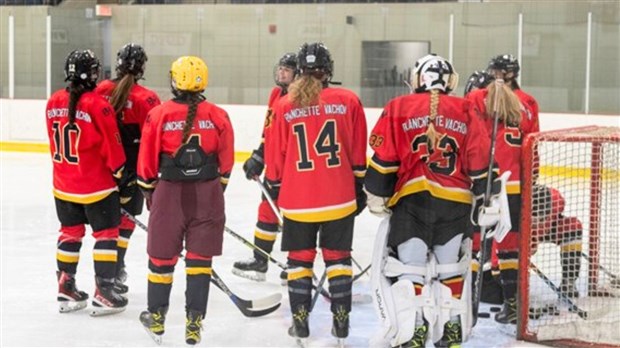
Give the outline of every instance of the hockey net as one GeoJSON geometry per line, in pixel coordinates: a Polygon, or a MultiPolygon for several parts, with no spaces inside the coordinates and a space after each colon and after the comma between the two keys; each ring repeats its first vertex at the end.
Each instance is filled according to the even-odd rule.
{"type": "Polygon", "coordinates": [[[545,344],[576,347],[605,346],[620,347],[620,127],[589,126],[533,134],[528,136],[523,143],[523,173],[521,237],[519,268],[519,300],[518,338],[545,344]]]}

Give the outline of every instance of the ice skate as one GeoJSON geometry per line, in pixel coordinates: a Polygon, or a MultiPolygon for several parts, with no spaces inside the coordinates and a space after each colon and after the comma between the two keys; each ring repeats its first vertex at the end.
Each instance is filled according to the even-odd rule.
{"type": "Polygon", "coordinates": [[[505,300],[501,311],[495,315],[495,321],[501,324],[517,324],[517,318],[516,299],[511,299],[505,300]]]}
{"type": "Polygon", "coordinates": [[[186,323],[186,327],[185,334],[186,343],[190,345],[195,345],[201,341],[202,321],[203,316],[200,312],[192,310],[187,311],[186,323]]]}
{"type": "Polygon", "coordinates": [[[241,277],[259,282],[262,282],[266,280],[266,274],[268,267],[267,260],[259,259],[253,257],[247,260],[235,262],[233,266],[232,273],[240,277],[241,277]]]}
{"type": "Polygon", "coordinates": [[[165,317],[168,311],[168,307],[160,307],[156,312],[152,313],[148,311],[143,311],[140,315],[140,321],[148,334],[158,345],[161,345],[163,339],[163,335],[165,331],[165,317]]]}
{"type": "Polygon", "coordinates": [[[87,306],[88,294],[78,290],[75,284],[75,279],[74,275],[61,271],[57,271],[57,275],[59,287],[57,298],[59,305],[59,313],[67,313],[77,311],[83,309],[87,306]]]}
{"type": "Polygon", "coordinates": [[[300,306],[293,314],[293,323],[288,332],[289,336],[294,337],[298,345],[303,348],[307,347],[307,339],[309,336],[309,313],[304,306],[300,306]]]}
{"type": "Polygon", "coordinates": [[[282,270],[280,274],[280,279],[282,287],[283,286],[287,286],[288,284],[288,274],[286,270],[282,270]]]}
{"type": "Polygon", "coordinates": [[[343,348],[345,340],[348,336],[349,332],[349,314],[344,308],[340,307],[333,315],[333,321],[332,332],[331,330],[332,335],[338,339],[338,347],[343,348]]]}
{"type": "Polygon", "coordinates": [[[118,277],[114,279],[114,291],[118,294],[124,295],[125,294],[128,292],[128,286],[123,283],[120,279],[119,277],[118,277]]]}
{"type": "Polygon", "coordinates": [[[100,316],[113,314],[125,311],[128,301],[127,299],[115,292],[114,287],[114,279],[104,279],[96,276],[96,292],[92,302],[93,307],[90,312],[90,316],[100,316]]]}
{"type": "Polygon", "coordinates": [[[435,347],[456,348],[460,348],[462,341],[461,326],[460,322],[454,322],[448,321],[444,326],[444,332],[442,337],[439,341],[435,343],[435,347]]]}
{"type": "Polygon", "coordinates": [[[421,326],[417,327],[414,332],[414,334],[411,340],[401,345],[400,348],[421,348],[425,347],[426,342],[428,333],[428,325],[426,322],[421,326]]]}

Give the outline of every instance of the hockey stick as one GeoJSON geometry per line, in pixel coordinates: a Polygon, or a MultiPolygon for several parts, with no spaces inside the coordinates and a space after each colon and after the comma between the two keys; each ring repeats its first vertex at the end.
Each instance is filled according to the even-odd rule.
{"type": "MultiPolygon", "coordinates": [[[[266,315],[278,309],[279,308],[282,295],[278,293],[256,300],[246,300],[239,297],[231,291],[212,268],[212,276],[213,284],[225,293],[246,317],[257,317],[266,315]]],[[[123,208],[121,208],[121,213],[125,215],[139,227],[148,233],[148,227],[123,208]]],[[[184,255],[180,254],[180,258],[184,259],[184,255]]]]}
{"type": "Polygon", "coordinates": [[[600,309],[592,311],[586,311],[580,308],[564,293],[539,269],[531,261],[529,266],[543,281],[546,284],[558,295],[561,301],[568,305],[569,311],[577,314],[581,318],[585,320],[594,319],[599,318],[609,312],[612,309],[605,306],[600,309]]]}
{"type": "MultiPolygon", "coordinates": [[[[599,263],[597,265],[599,269],[603,271],[606,275],[616,281],[620,281],[620,277],[610,272],[609,270],[599,263]]],[[[582,252],[581,251],[581,256],[585,258],[591,265],[593,262],[592,258],[590,257],[586,254],[582,252]]]]}
{"type": "MultiPolygon", "coordinates": [[[[484,196],[484,206],[488,207],[490,204],[492,181],[491,182],[495,153],[496,141],[499,119],[498,111],[499,105],[499,94],[503,86],[504,81],[501,79],[495,79],[494,83],[495,83],[496,90],[493,103],[493,128],[491,136],[491,141],[489,153],[489,162],[488,166],[486,188],[484,196]]],[[[482,290],[483,274],[481,266],[478,273],[477,271],[475,282],[474,297],[472,303],[473,320],[472,327],[476,325],[477,322],[482,290]]],[[[487,257],[486,252],[487,242],[487,227],[481,227],[480,236],[480,249],[478,253],[478,259],[482,267],[483,265],[487,257]]]]}
{"type": "Polygon", "coordinates": [[[280,262],[274,258],[267,252],[261,248],[254,244],[249,241],[242,236],[227,227],[225,227],[225,231],[244,244],[252,249],[257,251],[264,255],[268,260],[275,264],[279,267],[284,270],[287,270],[287,265],[280,262]]]}
{"type": "MultiPolygon", "coordinates": [[[[319,294],[323,295],[323,285],[325,282],[327,278],[327,273],[325,270],[321,278],[316,286],[316,290],[311,302],[310,309],[309,307],[309,312],[313,312],[312,311],[318,299],[319,294]]],[[[331,301],[331,296],[330,299],[331,301]]]]}
{"type": "Polygon", "coordinates": [[[280,293],[276,293],[263,298],[252,300],[246,300],[239,297],[232,292],[213,269],[212,274],[213,284],[226,294],[238,308],[245,317],[260,317],[272,313],[280,307],[282,295],[280,293]]]}

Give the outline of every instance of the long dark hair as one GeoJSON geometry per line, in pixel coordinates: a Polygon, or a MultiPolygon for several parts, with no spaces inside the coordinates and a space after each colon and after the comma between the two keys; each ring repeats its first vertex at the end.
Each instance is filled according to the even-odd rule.
{"type": "Polygon", "coordinates": [[[198,106],[201,102],[205,100],[204,96],[199,93],[195,93],[183,92],[179,98],[189,102],[188,111],[185,123],[183,128],[182,139],[181,144],[185,144],[189,137],[196,115],[198,106]]]}
{"type": "Polygon", "coordinates": [[[72,82],[68,85],[67,89],[70,95],[69,102],[68,111],[69,125],[73,125],[75,121],[77,108],[77,104],[81,96],[86,90],[83,84],[72,82]]]}
{"type": "Polygon", "coordinates": [[[126,74],[120,79],[111,94],[110,99],[110,103],[113,107],[115,111],[118,120],[121,121],[122,111],[124,107],[127,102],[130,92],[135,83],[136,79],[134,75],[130,74],[126,74]]]}

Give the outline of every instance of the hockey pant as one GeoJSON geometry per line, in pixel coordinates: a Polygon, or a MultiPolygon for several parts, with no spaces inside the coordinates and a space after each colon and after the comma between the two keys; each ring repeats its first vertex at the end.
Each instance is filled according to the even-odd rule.
{"type": "Polygon", "coordinates": [[[463,342],[469,336],[472,324],[471,307],[471,273],[469,269],[471,260],[471,239],[465,239],[460,246],[460,258],[457,263],[438,264],[435,255],[430,252],[425,266],[407,265],[390,255],[387,245],[387,237],[389,233],[389,217],[382,221],[375,240],[371,273],[371,282],[374,296],[373,303],[382,324],[381,330],[371,341],[380,346],[388,342],[392,346],[398,346],[412,339],[416,325],[425,320],[429,326],[430,338],[437,342],[443,335],[444,324],[453,318],[458,317],[461,323],[463,342]],[[459,299],[457,287],[450,284],[461,283],[458,287],[463,291],[459,299]],[[455,298],[452,288],[456,291],[455,298]]]}

